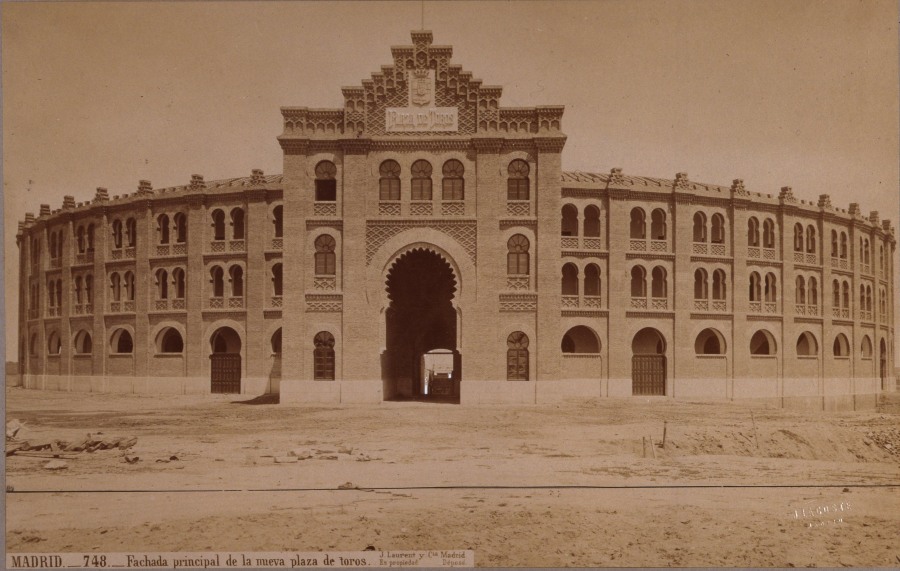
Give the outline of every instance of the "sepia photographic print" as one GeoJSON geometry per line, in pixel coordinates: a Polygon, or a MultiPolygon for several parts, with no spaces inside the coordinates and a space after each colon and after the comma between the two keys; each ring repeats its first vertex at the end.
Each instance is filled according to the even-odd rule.
{"type": "Polygon", "coordinates": [[[899,567],[900,558],[900,396],[896,363],[900,198],[897,7],[894,1],[609,0],[592,2],[6,2],[2,4],[3,199],[6,375],[5,565],[9,568],[586,567],[899,567]]]}

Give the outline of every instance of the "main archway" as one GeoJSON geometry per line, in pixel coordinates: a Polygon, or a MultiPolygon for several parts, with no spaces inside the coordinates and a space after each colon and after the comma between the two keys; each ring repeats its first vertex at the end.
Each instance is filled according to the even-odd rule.
{"type": "Polygon", "coordinates": [[[425,248],[416,248],[402,254],[392,265],[387,274],[386,287],[390,304],[386,312],[386,348],[383,362],[384,396],[386,400],[401,400],[410,399],[454,401],[458,403],[460,360],[456,345],[457,335],[457,314],[452,302],[457,290],[457,279],[449,262],[435,252],[425,248]],[[437,358],[437,353],[452,354],[452,366],[440,365],[437,370],[429,364],[437,358]]]}
{"type": "Polygon", "coordinates": [[[210,377],[212,393],[241,393],[241,339],[239,334],[228,326],[218,328],[212,335],[210,339],[210,377]]]}

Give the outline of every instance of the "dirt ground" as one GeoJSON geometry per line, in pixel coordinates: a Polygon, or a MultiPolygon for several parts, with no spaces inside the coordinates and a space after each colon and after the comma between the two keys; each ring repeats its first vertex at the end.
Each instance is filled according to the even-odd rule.
{"type": "Polygon", "coordinates": [[[652,399],[605,399],[544,406],[472,406],[420,403],[387,403],[371,406],[292,406],[225,395],[191,396],[104,395],[44,392],[7,388],[7,418],[23,420],[25,439],[83,439],[86,433],[139,438],[131,453],[141,460],[129,465],[120,449],[82,453],[59,472],[44,469],[49,459],[13,456],[6,458],[6,539],[9,552],[100,551],[270,551],[471,549],[479,566],[899,566],[900,555],[900,395],[893,393],[875,411],[835,413],[765,409],[725,403],[705,404],[652,399]],[[302,460],[291,463],[274,462],[292,451],[302,460]],[[644,454],[643,437],[652,437],[656,445],[644,454]]]}

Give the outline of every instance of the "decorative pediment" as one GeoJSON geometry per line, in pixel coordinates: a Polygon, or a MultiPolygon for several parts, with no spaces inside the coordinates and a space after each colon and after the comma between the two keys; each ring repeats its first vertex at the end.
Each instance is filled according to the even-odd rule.
{"type": "Polygon", "coordinates": [[[361,85],[341,88],[344,98],[344,109],[311,109],[300,107],[282,108],[285,124],[284,136],[332,136],[346,138],[399,135],[458,135],[469,136],[477,133],[530,134],[559,132],[563,106],[547,106],[532,108],[500,108],[501,87],[484,85],[462,66],[451,63],[452,46],[434,45],[431,31],[415,31],[411,33],[412,45],[395,46],[391,48],[393,63],[382,67],[361,85]]]}

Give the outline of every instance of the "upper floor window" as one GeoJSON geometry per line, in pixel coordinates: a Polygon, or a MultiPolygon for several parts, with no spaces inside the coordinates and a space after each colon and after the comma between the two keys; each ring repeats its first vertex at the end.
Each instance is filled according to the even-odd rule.
{"type": "Polygon", "coordinates": [[[770,219],[766,219],[763,224],[763,247],[768,248],[775,248],[775,227],[774,222],[770,219]]]}
{"type": "Polygon", "coordinates": [[[576,206],[569,204],[565,204],[562,208],[561,232],[562,236],[578,236],[578,212],[576,206]]]}
{"type": "Polygon", "coordinates": [[[214,266],[210,271],[213,297],[219,298],[224,296],[224,270],[219,266],[214,266]]]}
{"type": "Polygon", "coordinates": [[[230,217],[231,215],[232,232],[233,234],[232,239],[237,240],[243,240],[245,236],[245,217],[243,209],[239,208],[234,208],[231,212],[230,217]]]}
{"type": "Polygon", "coordinates": [[[127,244],[129,248],[134,248],[137,244],[137,222],[134,218],[130,218],[125,221],[125,239],[127,244]]]}
{"type": "Polygon", "coordinates": [[[707,242],[707,223],[705,214],[702,212],[696,212],[693,217],[693,242],[707,242]]]}
{"type": "Polygon", "coordinates": [[[775,302],[777,299],[777,282],[776,277],[774,273],[767,273],[765,277],[765,302],[775,302]]]}
{"type": "Polygon", "coordinates": [[[135,301],[135,284],[134,273],[131,271],[126,271],[123,280],[125,292],[125,297],[127,301],[135,301]]]}
{"type": "Polygon", "coordinates": [[[223,211],[219,209],[217,209],[212,212],[213,239],[218,241],[221,240],[225,240],[225,215],[223,211]]]}
{"type": "Polygon", "coordinates": [[[387,160],[382,162],[379,168],[380,177],[379,182],[379,199],[383,201],[393,201],[400,200],[401,189],[399,176],[401,171],[400,166],[395,160],[387,160]]]}
{"type": "Polygon", "coordinates": [[[794,252],[804,252],[804,232],[803,228],[801,224],[797,223],[794,228],[794,252]]]}
{"type": "Polygon", "coordinates": [[[571,263],[566,263],[562,269],[562,284],[561,291],[562,295],[578,295],[578,267],[571,263]]]}
{"type": "Polygon", "coordinates": [[[706,270],[702,268],[698,268],[695,272],[694,279],[694,299],[700,300],[704,300],[708,299],[708,278],[706,270]]]}
{"type": "Polygon", "coordinates": [[[427,160],[417,160],[412,164],[411,171],[412,175],[411,194],[411,200],[428,201],[432,200],[432,166],[427,160]]]}
{"type": "Polygon", "coordinates": [[[530,200],[530,182],[529,178],[530,168],[527,162],[517,159],[509,163],[508,168],[508,189],[507,200],[530,200]]]}
{"type": "Polygon", "coordinates": [[[750,275],[749,286],[749,301],[754,301],[758,302],[762,301],[762,294],[761,279],[760,275],[756,272],[752,272],[750,275]]]}
{"type": "Polygon", "coordinates": [[[336,201],[336,167],[333,162],[325,160],[318,163],[315,168],[316,179],[315,182],[315,201],[328,201],[332,202],[336,201]]]}
{"type": "Polygon", "coordinates": [[[315,275],[335,275],[336,271],[336,264],[335,255],[336,241],[332,236],[324,234],[316,238],[314,245],[315,247],[315,275]]]}
{"type": "Polygon", "coordinates": [[[711,242],[715,244],[722,244],[725,240],[725,221],[723,216],[716,212],[712,217],[712,223],[711,242]]]}
{"type": "Polygon", "coordinates": [[[726,277],[725,273],[722,269],[718,269],[713,272],[713,285],[712,298],[715,300],[726,300],[726,277]]]}
{"type": "Polygon", "coordinates": [[[639,208],[633,208],[630,214],[630,239],[646,239],[646,229],[645,214],[643,210],[639,208]]]}
{"type": "Polygon", "coordinates": [[[660,209],[655,209],[651,214],[651,240],[665,240],[667,235],[666,214],[664,210],[660,209]]]}
{"type": "Polygon", "coordinates": [[[273,296],[281,296],[283,289],[282,264],[279,263],[274,265],[272,268],[273,296]]]}
{"type": "Polygon", "coordinates": [[[524,235],[516,234],[509,239],[507,245],[508,249],[507,262],[507,273],[510,275],[529,275],[529,241],[524,235]]]}
{"type": "Polygon", "coordinates": [[[600,209],[593,205],[590,205],[585,208],[584,215],[584,237],[600,237],[600,209]]]}
{"type": "Polygon", "coordinates": [[[273,221],[275,237],[278,238],[283,237],[283,206],[279,205],[273,209],[273,221]]]}
{"type": "Polygon", "coordinates": [[[167,214],[163,214],[158,217],[158,228],[157,226],[159,244],[166,245],[164,244],[169,244],[169,218],[167,214]]]}
{"type": "Polygon", "coordinates": [[[175,235],[175,243],[185,243],[187,240],[187,216],[183,213],[176,213],[173,218],[175,235]]]}
{"type": "Polygon", "coordinates": [[[753,247],[758,247],[760,244],[760,231],[759,224],[758,220],[754,217],[750,217],[748,220],[748,246],[753,247]]]}
{"type": "Polygon", "coordinates": [[[231,283],[231,296],[236,298],[239,297],[243,297],[244,293],[244,289],[243,268],[238,265],[234,265],[229,270],[229,276],[231,283]]]}
{"type": "Polygon", "coordinates": [[[631,277],[630,283],[631,297],[636,298],[645,298],[647,290],[646,279],[646,270],[640,266],[633,266],[630,273],[631,277]]]}
{"type": "Polygon", "coordinates": [[[112,226],[113,248],[118,249],[122,248],[123,244],[123,226],[120,220],[117,219],[113,221],[112,226]]]}
{"type": "Polygon", "coordinates": [[[174,289],[175,289],[174,299],[184,299],[185,297],[186,284],[185,279],[185,271],[181,268],[175,268],[172,273],[174,289]]]}
{"type": "Polygon", "coordinates": [[[585,269],[584,286],[584,295],[587,296],[599,297],[601,294],[601,281],[600,270],[598,266],[594,264],[588,264],[585,269]]]}
{"type": "Polygon", "coordinates": [[[809,253],[815,253],[817,249],[816,246],[816,230],[814,226],[810,225],[807,227],[806,238],[806,251],[809,253]]]}
{"type": "Polygon", "coordinates": [[[838,234],[836,230],[831,230],[831,258],[837,258],[839,254],[839,247],[838,234]]]}
{"type": "Polygon", "coordinates": [[[840,239],[840,259],[847,259],[848,255],[848,240],[846,232],[841,232],[840,239]]]}
{"type": "Polygon", "coordinates": [[[156,271],[157,285],[157,299],[164,300],[168,299],[168,272],[164,269],[160,269],[156,271]]]}
{"type": "Polygon", "coordinates": [[[667,298],[667,273],[664,267],[658,266],[653,268],[652,275],[651,293],[654,298],[667,298]]]}
{"type": "Polygon", "coordinates": [[[450,159],[444,163],[442,170],[443,177],[442,184],[442,200],[464,200],[464,167],[462,163],[455,159],[450,159]]]}

